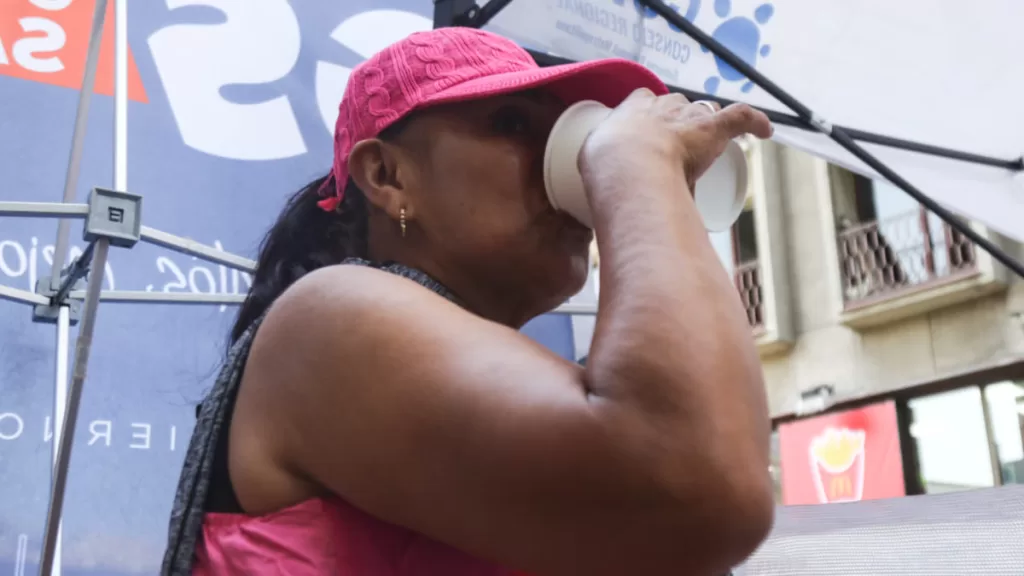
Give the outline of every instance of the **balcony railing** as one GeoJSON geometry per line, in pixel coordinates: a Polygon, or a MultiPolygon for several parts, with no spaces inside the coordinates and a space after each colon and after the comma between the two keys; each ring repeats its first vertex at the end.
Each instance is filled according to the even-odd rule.
{"type": "Polygon", "coordinates": [[[764,310],[761,271],[759,264],[756,260],[736,266],[734,272],[734,281],[750,324],[755,333],[759,332],[764,329],[764,310]]]}
{"type": "Polygon", "coordinates": [[[837,238],[844,298],[846,308],[855,308],[971,275],[977,271],[975,246],[966,237],[936,218],[920,209],[908,213],[883,220],[850,226],[837,232],[837,238]]]}

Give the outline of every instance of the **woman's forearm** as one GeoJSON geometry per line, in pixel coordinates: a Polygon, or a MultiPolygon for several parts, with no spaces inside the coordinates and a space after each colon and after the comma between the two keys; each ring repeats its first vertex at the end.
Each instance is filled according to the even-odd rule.
{"type": "Polygon", "coordinates": [[[601,259],[600,311],[586,371],[592,394],[612,403],[621,425],[652,430],[654,452],[666,461],[651,463],[665,474],[664,482],[697,491],[714,484],[730,495],[748,494],[755,499],[770,495],[767,471],[768,434],[770,430],[760,365],[734,286],[716,256],[687,186],[684,172],[667,163],[659,170],[629,170],[627,166],[610,172],[639,174],[631,182],[595,178],[590,190],[601,259]]]}

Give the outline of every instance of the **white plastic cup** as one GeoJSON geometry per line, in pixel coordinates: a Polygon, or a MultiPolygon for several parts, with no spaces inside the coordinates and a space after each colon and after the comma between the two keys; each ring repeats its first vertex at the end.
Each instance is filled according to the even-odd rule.
{"type": "MultiPolygon", "coordinates": [[[[597,101],[579,101],[566,109],[555,123],[547,143],[544,160],[544,180],[548,199],[556,209],[567,213],[588,227],[593,227],[593,218],[578,165],[579,153],[587,136],[612,113],[610,109],[597,101]]],[[[719,232],[727,230],[737,221],[743,210],[747,188],[747,167],[745,155],[737,142],[730,142],[723,153],[699,179],[693,192],[696,206],[708,232],[719,232]]]]}

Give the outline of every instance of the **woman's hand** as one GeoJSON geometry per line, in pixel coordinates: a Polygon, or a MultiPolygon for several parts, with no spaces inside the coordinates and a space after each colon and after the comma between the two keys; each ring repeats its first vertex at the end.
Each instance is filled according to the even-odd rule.
{"type": "Polygon", "coordinates": [[[635,91],[609,115],[586,140],[578,158],[584,179],[622,176],[620,170],[633,171],[657,167],[662,168],[667,162],[680,171],[692,192],[694,184],[722,153],[730,140],[748,133],[765,139],[772,135],[772,127],[766,115],[745,104],[734,104],[720,111],[717,104],[690,103],[682,94],[656,95],[645,87],[635,91]]]}

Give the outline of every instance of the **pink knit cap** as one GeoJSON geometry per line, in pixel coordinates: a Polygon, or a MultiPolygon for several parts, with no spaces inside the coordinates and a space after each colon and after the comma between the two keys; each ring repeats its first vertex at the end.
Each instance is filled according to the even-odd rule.
{"type": "Polygon", "coordinates": [[[610,107],[616,106],[635,89],[645,86],[657,94],[668,93],[665,84],[653,73],[639,64],[623,59],[607,59],[541,68],[526,51],[510,40],[492,33],[469,28],[442,28],[426,32],[415,33],[377,53],[353,70],[340,104],[334,139],[334,157],[331,175],[321,190],[319,206],[328,211],[336,210],[341,201],[349,175],[348,159],[353,146],[361,140],[372,138],[411,111],[438,104],[477,99],[545,86],[568,105],[581,100],[596,100],[610,107]]]}

